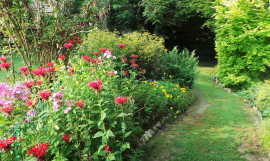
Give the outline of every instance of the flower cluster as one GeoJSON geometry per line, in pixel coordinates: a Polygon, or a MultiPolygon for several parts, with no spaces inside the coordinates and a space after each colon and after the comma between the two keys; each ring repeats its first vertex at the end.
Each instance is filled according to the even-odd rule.
{"type": "Polygon", "coordinates": [[[27,76],[29,72],[28,69],[29,69],[26,65],[25,67],[21,67],[19,70],[21,71],[23,75],[27,76]]]}
{"type": "Polygon", "coordinates": [[[67,135],[64,135],[62,139],[64,141],[66,142],[64,143],[68,143],[70,140],[71,137],[68,133],[67,135]]]}
{"type": "Polygon", "coordinates": [[[6,152],[11,149],[11,145],[15,142],[13,141],[17,139],[16,137],[11,137],[9,138],[5,138],[7,139],[0,140],[0,149],[4,149],[5,153],[6,152]]]}
{"type": "Polygon", "coordinates": [[[38,161],[45,161],[46,150],[47,150],[50,148],[48,147],[49,143],[45,144],[47,143],[39,144],[39,143],[33,147],[30,147],[32,148],[28,151],[28,155],[34,154],[32,155],[36,157],[38,161]]]}
{"type": "Polygon", "coordinates": [[[95,80],[97,81],[92,81],[89,83],[89,87],[92,88],[93,88],[93,90],[100,92],[103,87],[102,84],[103,83],[99,80],[95,80]]]}
{"type": "Polygon", "coordinates": [[[53,93],[52,97],[53,101],[53,110],[56,111],[57,111],[60,106],[61,105],[63,100],[62,100],[64,95],[63,94],[61,91],[57,91],[59,92],[53,93]]]}
{"type": "Polygon", "coordinates": [[[77,105],[81,110],[82,108],[83,107],[85,102],[82,100],[80,101],[78,101],[74,104],[77,105]]]}
{"type": "Polygon", "coordinates": [[[1,67],[6,69],[7,70],[8,70],[11,64],[10,62],[6,62],[8,58],[6,56],[2,56],[3,57],[0,57],[1,62],[2,61],[1,67]]]}
{"type": "Polygon", "coordinates": [[[120,104],[118,105],[123,106],[124,103],[127,102],[127,97],[123,97],[119,96],[115,98],[115,103],[120,104]]]}
{"type": "Polygon", "coordinates": [[[39,94],[39,97],[42,99],[46,101],[47,99],[48,101],[48,99],[51,95],[51,91],[43,90],[45,91],[41,91],[39,94]]]}

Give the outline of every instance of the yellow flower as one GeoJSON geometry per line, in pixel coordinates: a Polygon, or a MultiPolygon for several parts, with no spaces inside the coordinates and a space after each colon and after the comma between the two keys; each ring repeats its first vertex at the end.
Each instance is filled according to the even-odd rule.
{"type": "Polygon", "coordinates": [[[177,116],[174,116],[174,118],[177,118],[177,116]]]}
{"type": "Polygon", "coordinates": [[[166,93],[166,90],[164,89],[162,89],[162,92],[166,93]]]}
{"type": "Polygon", "coordinates": [[[164,86],[160,86],[160,88],[164,88],[164,86]]]}
{"type": "Polygon", "coordinates": [[[164,75],[166,74],[165,72],[164,75]]]}
{"type": "Polygon", "coordinates": [[[172,94],[170,94],[170,98],[174,97],[172,95],[172,94]]]}
{"type": "Polygon", "coordinates": [[[171,110],[173,110],[173,107],[170,107],[171,110]]]}
{"type": "Polygon", "coordinates": [[[173,89],[176,90],[176,88],[173,89]]]}
{"type": "Polygon", "coordinates": [[[166,97],[169,98],[171,96],[168,94],[166,94],[166,97]]]}
{"type": "Polygon", "coordinates": [[[156,90],[156,88],[153,89],[156,90]]]}
{"type": "Polygon", "coordinates": [[[179,111],[178,109],[176,113],[177,113],[178,115],[179,111]]]}
{"type": "Polygon", "coordinates": [[[177,87],[180,87],[179,83],[178,85],[177,83],[177,87]]]}
{"type": "Polygon", "coordinates": [[[171,75],[168,76],[171,78],[171,75]]]}

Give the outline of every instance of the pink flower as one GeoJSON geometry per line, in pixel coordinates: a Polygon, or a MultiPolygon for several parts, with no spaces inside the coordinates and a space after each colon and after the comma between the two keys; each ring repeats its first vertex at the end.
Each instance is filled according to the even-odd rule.
{"type": "Polygon", "coordinates": [[[106,146],[105,144],[104,150],[106,153],[110,153],[110,146],[106,146]]]}
{"type": "Polygon", "coordinates": [[[115,103],[116,103],[120,105],[121,106],[123,106],[124,103],[127,102],[127,97],[123,97],[119,96],[117,98],[116,96],[115,103]]]}
{"type": "Polygon", "coordinates": [[[33,105],[32,101],[27,101],[26,104],[27,107],[29,107],[33,105]]]}
{"type": "Polygon", "coordinates": [[[33,69],[32,74],[36,76],[40,76],[44,77],[47,72],[46,68],[42,67],[40,67],[36,70],[34,70],[33,69]]]}
{"type": "Polygon", "coordinates": [[[67,107],[64,111],[65,115],[66,114],[72,109],[71,107],[67,107]]]}
{"type": "Polygon", "coordinates": [[[49,67],[53,67],[54,63],[52,62],[47,62],[47,64],[49,67]]]}
{"type": "Polygon", "coordinates": [[[30,117],[34,117],[35,116],[35,112],[32,108],[32,110],[28,110],[27,112],[27,116],[30,117]]]}
{"type": "Polygon", "coordinates": [[[77,40],[77,44],[78,42],[79,44],[83,41],[81,40],[77,40]]]}
{"type": "Polygon", "coordinates": [[[10,62],[3,62],[1,65],[1,67],[6,69],[7,70],[8,70],[11,64],[10,62]]]}
{"type": "Polygon", "coordinates": [[[99,80],[95,81],[91,81],[89,84],[89,86],[91,89],[92,87],[94,91],[95,90],[99,92],[101,92],[99,91],[103,88],[102,84],[103,83],[99,80]]]}
{"type": "Polygon", "coordinates": [[[80,38],[78,36],[74,36],[74,39],[78,40],[76,39],[80,38]]]}
{"type": "Polygon", "coordinates": [[[6,62],[8,58],[6,56],[2,56],[1,58],[0,56],[0,60],[4,63],[6,62]]]}
{"type": "Polygon", "coordinates": [[[58,58],[62,60],[66,59],[65,58],[65,56],[64,55],[60,55],[58,58]]]}
{"type": "Polygon", "coordinates": [[[146,73],[146,69],[141,69],[142,73],[146,73]]]}
{"type": "Polygon", "coordinates": [[[44,100],[48,100],[48,99],[51,95],[51,91],[50,91],[44,90],[46,91],[41,91],[39,94],[40,98],[44,100]]]}
{"type": "Polygon", "coordinates": [[[63,46],[66,47],[69,51],[70,49],[73,45],[72,43],[67,43],[63,46]]]}
{"type": "Polygon", "coordinates": [[[98,52],[93,53],[97,56],[101,53],[98,52]]]}
{"type": "Polygon", "coordinates": [[[51,73],[55,71],[55,67],[49,67],[48,69],[47,67],[47,71],[51,72],[51,73]]]}
{"type": "Polygon", "coordinates": [[[69,68],[69,73],[70,71],[69,75],[73,75],[75,70],[74,67],[70,67],[72,68],[69,68]]]}
{"type": "Polygon", "coordinates": [[[62,139],[64,141],[66,142],[64,143],[68,143],[71,137],[68,133],[67,135],[64,135],[62,139]]]}
{"type": "Polygon", "coordinates": [[[123,49],[125,46],[125,44],[120,44],[119,43],[118,48],[123,49]]]}
{"type": "Polygon", "coordinates": [[[28,151],[28,155],[34,154],[32,155],[35,156],[37,159],[37,161],[45,161],[46,150],[47,150],[50,148],[48,147],[49,143],[45,144],[47,143],[39,144],[39,143],[33,147],[30,147],[32,148],[28,151]]]}
{"type": "Polygon", "coordinates": [[[94,65],[97,61],[97,59],[93,59],[91,60],[94,65]]]}
{"type": "Polygon", "coordinates": [[[135,59],[139,56],[135,55],[130,56],[134,59],[135,59]]]}
{"type": "Polygon", "coordinates": [[[77,105],[81,110],[82,108],[83,107],[85,102],[82,100],[80,101],[78,101],[74,104],[77,105]]]}
{"type": "Polygon", "coordinates": [[[73,40],[68,40],[70,41],[68,42],[73,44],[75,41],[73,40]]]}

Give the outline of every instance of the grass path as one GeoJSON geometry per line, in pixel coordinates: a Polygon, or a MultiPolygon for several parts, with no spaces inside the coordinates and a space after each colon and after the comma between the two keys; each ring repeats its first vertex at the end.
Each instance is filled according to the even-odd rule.
{"type": "Polygon", "coordinates": [[[216,84],[210,80],[215,72],[215,68],[201,67],[200,72],[195,84],[195,89],[198,93],[198,100],[190,109],[186,114],[180,116],[180,117],[174,124],[169,126],[154,137],[151,140],[145,147],[147,155],[144,160],[163,161],[197,161],[212,160],[216,161],[247,160],[257,161],[262,160],[267,160],[264,153],[261,149],[258,141],[256,125],[259,121],[251,107],[246,106],[242,99],[232,94],[226,92],[216,84]]]}

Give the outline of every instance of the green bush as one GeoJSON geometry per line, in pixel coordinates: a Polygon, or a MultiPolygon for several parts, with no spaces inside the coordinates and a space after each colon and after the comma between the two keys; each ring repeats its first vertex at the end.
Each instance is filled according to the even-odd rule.
{"type": "Polygon", "coordinates": [[[134,32],[126,34],[122,34],[124,35],[119,37],[117,32],[113,32],[97,30],[93,30],[92,32],[88,34],[83,43],[81,48],[78,53],[82,55],[88,55],[92,56],[94,52],[100,52],[100,48],[108,48],[116,52],[119,56],[123,54],[125,55],[125,58],[127,58],[130,66],[131,56],[134,55],[138,55],[137,61],[138,63],[138,67],[142,69],[146,69],[146,77],[151,78],[155,78],[161,75],[160,62],[160,58],[166,50],[164,46],[164,39],[160,38],[155,35],[152,35],[148,33],[142,33],[134,32]],[[125,47],[122,49],[118,49],[118,44],[125,44],[125,47]]]}
{"type": "Polygon", "coordinates": [[[181,52],[180,53],[176,47],[171,51],[165,53],[162,58],[162,62],[161,65],[166,77],[172,77],[172,79],[175,83],[179,83],[182,86],[187,86],[191,87],[193,84],[195,77],[197,73],[198,58],[196,57],[195,56],[195,51],[190,52],[186,49],[185,49],[181,52]]]}
{"type": "Polygon", "coordinates": [[[255,104],[257,108],[261,111],[263,116],[265,117],[269,117],[270,115],[270,91],[269,93],[270,89],[270,82],[268,81],[266,81],[263,85],[258,92],[258,98],[257,96],[255,104]]]}
{"type": "Polygon", "coordinates": [[[225,1],[216,6],[217,13],[215,14],[216,24],[216,48],[218,61],[217,72],[218,70],[217,77],[225,86],[236,89],[240,89],[244,87],[247,87],[253,82],[261,79],[269,69],[270,63],[270,57],[269,53],[270,49],[269,39],[270,31],[270,10],[266,6],[266,2],[260,1],[255,1],[238,0],[234,1],[225,1]]]}

